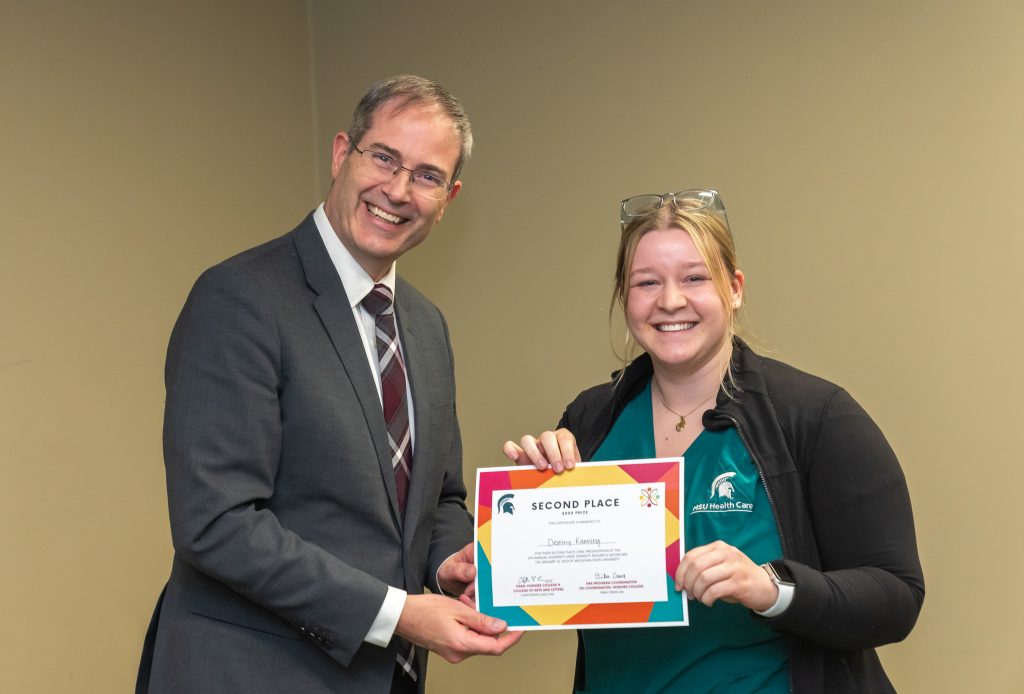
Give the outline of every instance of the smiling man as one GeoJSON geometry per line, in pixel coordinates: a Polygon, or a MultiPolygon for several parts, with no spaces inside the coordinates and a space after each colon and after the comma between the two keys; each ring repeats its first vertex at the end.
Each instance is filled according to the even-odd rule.
{"type": "Polygon", "coordinates": [[[146,636],[137,692],[211,692],[423,692],[428,649],[455,663],[474,654],[500,654],[518,640],[500,621],[486,617],[455,598],[473,584],[472,531],[461,467],[461,442],[455,410],[453,364],[446,323],[437,308],[395,274],[395,261],[429,235],[461,188],[460,172],[472,149],[471,127],[460,102],[435,82],[406,74],[373,85],[357,106],[350,128],[333,140],[332,185],[325,202],[289,234],[212,267],[198,279],[173,330],[167,356],[164,447],[174,558],[171,575],[146,636]]]}
{"type": "Polygon", "coordinates": [[[422,242],[442,217],[447,205],[461,190],[461,182],[455,178],[471,143],[467,122],[462,136],[446,112],[432,104],[393,98],[378,107],[372,125],[364,131],[355,123],[351,133],[341,132],[334,139],[332,170],[335,179],[324,206],[328,220],[345,248],[373,280],[381,279],[400,255],[422,242]]]}

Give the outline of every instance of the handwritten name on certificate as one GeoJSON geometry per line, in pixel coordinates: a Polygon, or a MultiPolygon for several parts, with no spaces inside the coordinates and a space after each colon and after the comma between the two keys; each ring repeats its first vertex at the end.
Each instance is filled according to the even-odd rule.
{"type": "Polygon", "coordinates": [[[682,458],[583,464],[561,475],[528,467],[479,469],[477,477],[477,598],[480,611],[506,620],[512,629],[592,628],[683,625],[687,624],[686,601],[674,589],[674,574],[682,552],[679,501],[682,490],[682,458]]]}

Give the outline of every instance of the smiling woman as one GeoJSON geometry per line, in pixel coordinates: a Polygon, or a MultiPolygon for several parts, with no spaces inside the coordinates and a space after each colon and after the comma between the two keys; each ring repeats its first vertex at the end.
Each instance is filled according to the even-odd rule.
{"type": "Polygon", "coordinates": [[[742,299],[743,274],[736,270],[728,287],[729,303],[723,302],[711,277],[710,270],[687,231],[678,228],[654,229],[643,235],[637,245],[628,279],[628,289],[625,295],[626,320],[630,334],[640,346],[666,369],[671,367],[680,374],[694,374],[705,369],[717,370],[723,360],[721,353],[730,346],[724,338],[732,316],[727,307],[738,306],[742,299]]]}
{"type": "Polygon", "coordinates": [[[575,687],[578,692],[637,691],[638,681],[645,692],[893,692],[874,648],[906,637],[916,620],[925,594],[907,488],[900,465],[880,430],[843,388],[752,352],[735,333],[745,285],[721,197],[713,190],[691,190],[672,194],[635,196],[622,202],[622,226],[612,304],[622,306],[631,337],[642,352],[609,382],[584,391],[567,408],[558,429],[504,444],[505,454],[515,462],[563,473],[578,462],[685,456],[684,553],[674,575],[675,586],[693,599],[689,627],[633,630],[598,629],[581,632],[575,687]]]}
{"type": "MultiPolygon", "coordinates": [[[[726,350],[737,331],[738,311],[742,304],[744,277],[740,270],[724,206],[716,190],[692,190],[664,196],[640,195],[622,201],[620,219],[623,229],[616,266],[615,282],[610,310],[618,303],[625,312],[630,336],[646,351],[657,342],[649,344],[655,334],[688,331],[699,328],[701,320],[651,321],[651,318],[679,317],[698,318],[698,313],[713,324],[700,328],[707,349],[726,350]]],[[[684,360],[679,367],[691,371],[722,355],[705,355],[703,360],[684,360]]]]}

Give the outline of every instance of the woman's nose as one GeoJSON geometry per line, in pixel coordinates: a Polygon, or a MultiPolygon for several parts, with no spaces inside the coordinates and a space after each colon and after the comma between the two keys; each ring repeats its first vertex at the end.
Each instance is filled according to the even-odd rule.
{"type": "Polygon", "coordinates": [[[659,307],[666,310],[673,310],[687,306],[688,301],[685,291],[681,288],[673,284],[667,284],[659,296],[659,307]]]}

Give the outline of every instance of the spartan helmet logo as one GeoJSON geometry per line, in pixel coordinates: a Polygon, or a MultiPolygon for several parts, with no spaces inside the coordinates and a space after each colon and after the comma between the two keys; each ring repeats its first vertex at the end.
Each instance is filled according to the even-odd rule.
{"type": "Polygon", "coordinates": [[[714,499],[716,498],[732,500],[734,496],[735,488],[730,479],[736,475],[736,472],[726,472],[716,477],[711,485],[709,498],[714,499]]]}
{"type": "Polygon", "coordinates": [[[514,495],[510,493],[502,495],[498,500],[497,505],[499,515],[505,513],[513,515],[515,510],[513,505],[514,495]]]}

